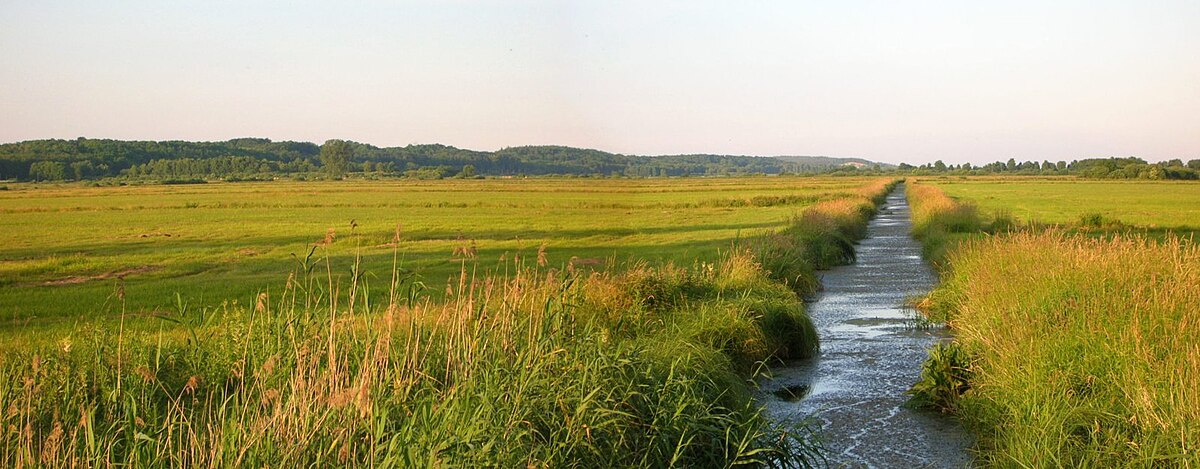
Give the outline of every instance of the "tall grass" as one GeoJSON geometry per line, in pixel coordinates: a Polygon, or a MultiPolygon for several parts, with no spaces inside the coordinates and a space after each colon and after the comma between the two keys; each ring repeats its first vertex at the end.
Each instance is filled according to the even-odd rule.
{"type": "MultiPolygon", "coordinates": [[[[926,367],[925,383],[950,383],[943,387],[917,386],[918,397],[953,410],[981,435],[980,460],[986,465],[1032,467],[1194,467],[1200,464],[1200,377],[1200,287],[1200,249],[1192,242],[1174,237],[1159,240],[1136,234],[1114,234],[1098,238],[1041,227],[986,236],[961,237],[946,254],[942,282],[921,305],[934,316],[947,319],[956,333],[955,344],[937,352],[926,367]]],[[[938,200],[937,193],[918,191],[917,200],[938,200]]],[[[936,202],[925,207],[945,207],[953,211],[955,205],[936,202]]],[[[937,213],[926,218],[937,223],[937,213]]]]}
{"type": "Polygon", "coordinates": [[[756,254],[772,277],[790,286],[800,295],[809,295],[821,288],[815,271],[854,261],[854,242],[866,236],[868,221],[898,181],[878,180],[860,189],[855,196],[822,201],[811,206],[792,221],[787,228],[760,238],[755,244],[756,254]]]}
{"type": "Polygon", "coordinates": [[[131,466],[556,466],[623,467],[771,465],[808,466],[817,460],[816,446],[802,429],[776,428],[763,417],[748,392],[756,369],[774,360],[812,355],[818,346],[815,332],[792,285],[781,283],[768,265],[828,258],[784,255],[823,252],[802,242],[834,243],[811,233],[853,235],[868,212],[860,201],[818,203],[819,213],[798,217],[817,228],[792,228],[791,251],[731,249],[720,259],[682,267],[638,265],[604,272],[554,268],[515,261],[508,276],[476,278],[466,262],[439,302],[430,301],[416,277],[398,272],[382,286],[357,263],[337,266],[329,252],[336,244],[319,245],[316,258],[304,259],[280,290],[263,292],[247,304],[197,310],[180,301],[159,332],[112,330],[86,324],[53,346],[17,351],[0,358],[0,467],[131,466]],[[372,304],[371,288],[389,291],[384,304],[372,304]]]}
{"type": "Polygon", "coordinates": [[[1037,234],[1023,233],[970,241],[950,255],[953,271],[940,287],[933,308],[945,311],[957,333],[956,339],[973,358],[971,390],[962,397],[960,413],[976,423],[986,437],[985,460],[999,465],[1133,467],[1194,466],[1200,464],[1200,363],[1200,252],[1196,245],[1176,239],[1158,242],[1135,236],[1101,240],[1050,232],[1037,234]]]}
{"type": "Polygon", "coordinates": [[[244,465],[515,466],[565,463],[601,466],[726,465],[769,461],[798,462],[808,455],[791,451],[789,435],[769,427],[749,400],[743,380],[750,364],[774,356],[801,355],[814,348],[803,311],[789,290],[765,278],[746,254],[735,253],[705,268],[634,268],[622,274],[575,274],[524,268],[508,279],[472,279],[465,273],[444,304],[408,300],[405,286],[390,304],[376,308],[350,302],[362,292],[322,278],[291,281],[278,295],[262,295],[254,307],[224,309],[213,324],[170,333],[117,337],[110,331],[79,331],[56,349],[5,357],[0,402],[6,410],[0,464],[8,467],[112,464],[204,466],[244,465]]]}
{"type": "Polygon", "coordinates": [[[913,228],[911,233],[922,242],[923,256],[939,268],[944,268],[944,259],[954,240],[962,234],[979,232],[984,226],[976,207],[972,204],[949,198],[939,187],[914,182],[906,188],[906,196],[910,204],[913,228]]]}

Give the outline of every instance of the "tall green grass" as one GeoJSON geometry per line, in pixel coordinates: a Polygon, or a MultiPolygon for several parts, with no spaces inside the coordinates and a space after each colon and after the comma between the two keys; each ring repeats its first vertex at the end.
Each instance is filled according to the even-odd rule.
{"type": "MultiPolygon", "coordinates": [[[[755,248],[733,247],[719,259],[683,267],[640,264],[599,272],[548,265],[543,254],[514,263],[508,276],[474,276],[465,261],[456,280],[433,300],[419,281],[399,268],[388,282],[368,274],[359,262],[338,264],[335,243],[322,246],[315,257],[303,260],[281,290],[261,293],[252,304],[196,309],[179,300],[174,313],[162,315],[159,332],[87,323],[53,345],[14,351],[0,359],[0,466],[380,466],[384,467],[471,466],[704,467],[746,465],[810,466],[819,460],[816,446],[804,429],[773,427],[749,396],[755,372],[780,359],[809,356],[817,350],[817,335],[793,286],[775,280],[781,275],[765,266],[807,262],[825,247],[802,247],[801,243],[842,244],[816,234],[855,234],[868,215],[866,194],[851,203],[818,204],[821,214],[800,217],[796,223],[826,222],[789,229],[790,251],[762,247],[789,237],[764,238],[755,248]],[[376,305],[374,291],[387,291],[386,301],[376,305]]],[[[873,196],[889,187],[881,183],[864,193],[873,196]]],[[[113,300],[123,304],[124,291],[117,289],[113,300]]]]}
{"type": "Polygon", "coordinates": [[[975,206],[949,197],[937,187],[913,182],[906,189],[906,196],[910,204],[912,223],[912,235],[922,242],[923,256],[939,268],[944,268],[944,259],[955,240],[959,239],[965,234],[977,233],[984,228],[984,224],[975,206]]]}
{"type": "Polygon", "coordinates": [[[765,278],[743,254],[732,254],[709,268],[634,268],[623,274],[570,274],[543,269],[522,269],[509,279],[462,279],[444,303],[408,302],[404,293],[380,308],[354,302],[364,291],[322,277],[294,280],[277,295],[263,295],[256,306],[206,312],[218,319],[206,322],[185,311],[171,319],[190,324],[184,331],[124,336],[113,330],[78,331],[55,349],[11,355],[4,360],[0,405],[7,409],[1,465],[261,465],[498,466],[577,464],[600,466],[725,465],[810,458],[786,445],[808,445],[768,426],[754,407],[743,384],[751,364],[775,356],[804,355],[815,346],[805,315],[791,292],[765,278]]]}
{"type": "Polygon", "coordinates": [[[999,465],[1132,467],[1193,466],[1200,464],[1200,380],[1200,308],[1200,248],[1177,239],[1161,243],[1135,236],[1101,240],[1049,232],[1037,234],[1023,233],[968,242],[951,255],[952,273],[946,278],[932,307],[950,317],[959,343],[973,357],[971,387],[959,402],[960,413],[975,423],[985,437],[985,460],[999,465]]]}
{"type": "Polygon", "coordinates": [[[790,286],[802,296],[810,295],[820,288],[815,271],[852,262],[855,258],[854,243],[866,236],[868,220],[875,214],[888,193],[897,185],[898,181],[879,180],[860,189],[856,197],[849,197],[819,202],[803,212],[786,228],[760,238],[755,245],[757,256],[772,277],[790,286]]]}
{"type": "Polygon", "coordinates": [[[961,240],[948,252],[942,282],[921,305],[933,315],[947,319],[957,335],[951,351],[939,350],[927,364],[923,382],[914,389],[919,398],[954,411],[980,434],[980,463],[1006,467],[1192,467],[1200,465],[1200,379],[1200,287],[1200,249],[1193,243],[1173,236],[1162,240],[1135,234],[1115,234],[1097,238],[1084,233],[1069,234],[1059,230],[1031,229],[961,240]]]}

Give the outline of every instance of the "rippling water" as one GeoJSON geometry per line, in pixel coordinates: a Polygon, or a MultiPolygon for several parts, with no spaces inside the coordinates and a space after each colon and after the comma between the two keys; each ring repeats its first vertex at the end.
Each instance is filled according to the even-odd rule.
{"type": "Polygon", "coordinates": [[[931,345],[949,336],[943,328],[915,328],[914,313],[904,307],[905,299],[927,292],[936,283],[936,276],[920,257],[920,245],[907,234],[912,226],[902,184],[889,196],[879,215],[870,223],[868,236],[857,248],[857,263],[825,271],[821,279],[825,289],[807,307],[820,333],[821,351],[818,357],[773,370],[776,379],[763,383],[761,400],[770,416],[777,420],[810,419],[820,430],[830,464],[835,467],[969,467],[971,437],[950,417],[905,407],[906,391],[919,377],[921,365],[931,345]]]}

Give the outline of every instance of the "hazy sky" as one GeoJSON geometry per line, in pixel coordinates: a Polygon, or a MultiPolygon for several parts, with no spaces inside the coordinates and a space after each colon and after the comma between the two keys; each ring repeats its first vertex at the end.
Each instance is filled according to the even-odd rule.
{"type": "Polygon", "coordinates": [[[707,153],[859,156],[889,162],[1073,159],[1090,156],[1138,155],[1151,160],[1200,158],[1200,1],[1097,1],[559,2],[432,1],[428,2],[80,1],[0,0],[0,141],[86,136],[96,138],[218,140],[246,136],[315,141],[339,137],[385,146],[435,142],[481,150],[529,144],[559,144],[638,154],[707,153]]]}

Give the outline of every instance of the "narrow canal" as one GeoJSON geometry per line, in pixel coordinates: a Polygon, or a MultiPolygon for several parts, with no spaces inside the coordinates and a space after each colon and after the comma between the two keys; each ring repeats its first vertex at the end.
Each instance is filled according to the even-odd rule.
{"type": "Polygon", "coordinates": [[[857,247],[857,262],[822,273],[823,291],[807,306],[821,339],[821,353],[814,359],[798,362],[786,368],[774,370],[775,379],[763,384],[763,401],[770,416],[779,421],[809,420],[819,431],[831,467],[969,467],[970,436],[951,418],[931,412],[906,408],[906,390],[917,380],[929,347],[948,336],[942,327],[917,328],[913,313],[903,305],[908,298],[925,293],[934,286],[937,277],[922,259],[920,245],[909,236],[911,221],[903,184],[889,195],[878,216],[870,222],[867,238],[857,247]]]}

